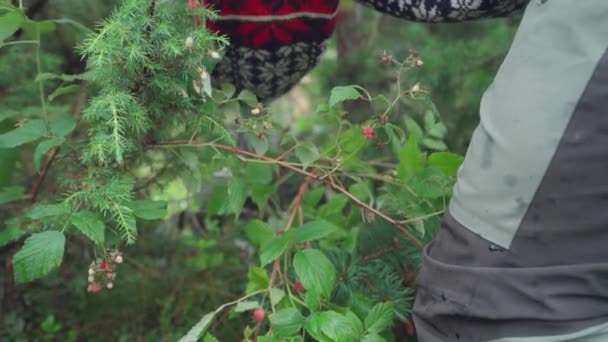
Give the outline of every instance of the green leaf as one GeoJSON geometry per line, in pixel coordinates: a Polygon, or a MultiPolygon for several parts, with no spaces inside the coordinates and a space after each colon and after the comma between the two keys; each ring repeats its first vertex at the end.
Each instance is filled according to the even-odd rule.
{"type": "Polygon", "coordinates": [[[260,305],[258,301],[242,301],[238,303],[234,309],[234,312],[244,312],[254,310],[260,307],[260,305]]]}
{"type": "Polygon", "coordinates": [[[305,288],[314,290],[329,299],[330,296],[336,281],[336,271],[334,266],[326,256],[321,251],[314,249],[305,249],[295,254],[293,262],[293,266],[298,277],[305,288]]]}
{"type": "Polygon", "coordinates": [[[379,303],[374,306],[370,311],[364,321],[366,332],[372,334],[378,334],[382,332],[391,325],[394,315],[394,307],[393,303],[388,302],[386,303],[379,303]]]}
{"type": "Polygon", "coordinates": [[[249,222],[244,228],[246,236],[250,241],[259,246],[270,240],[275,236],[274,232],[270,226],[266,223],[260,220],[254,219],[249,222]]]}
{"type": "Polygon", "coordinates": [[[40,163],[43,156],[50,150],[63,144],[66,140],[62,137],[53,138],[39,143],[34,153],[34,167],[37,172],[40,173],[40,163]]]}
{"type": "Polygon", "coordinates": [[[321,313],[322,317],[320,321],[322,332],[334,341],[358,341],[360,338],[360,322],[356,322],[342,314],[334,311],[326,311],[321,313]]]}
{"type": "Polygon", "coordinates": [[[168,205],[166,201],[140,200],[137,201],[133,201],[129,206],[133,211],[133,215],[141,219],[148,220],[158,220],[166,218],[168,205]]]}
{"type": "Polygon", "coordinates": [[[189,332],[178,341],[181,342],[197,342],[202,334],[206,332],[216,315],[220,312],[223,307],[215,311],[208,313],[202,317],[200,321],[195,325],[191,328],[189,332]]]}
{"type": "Polygon", "coordinates": [[[69,212],[65,205],[61,203],[58,204],[40,205],[35,206],[25,215],[29,218],[33,220],[39,220],[44,218],[51,217],[60,216],[69,214],[69,212]]]}
{"type": "Polygon", "coordinates": [[[12,180],[18,157],[17,151],[14,149],[0,149],[0,189],[10,184],[12,180]]]}
{"type": "Polygon", "coordinates": [[[258,137],[257,135],[253,134],[249,134],[250,139],[249,140],[253,146],[257,155],[265,155],[269,148],[269,144],[266,138],[262,137],[258,137]]]}
{"type": "Polygon", "coordinates": [[[0,135],[0,148],[12,148],[38,140],[46,134],[46,128],[44,122],[41,120],[32,120],[27,122],[22,126],[0,135]]]}
{"type": "Polygon", "coordinates": [[[251,190],[251,198],[253,202],[257,205],[259,209],[264,209],[268,202],[269,197],[276,192],[277,186],[276,184],[264,185],[258,184],[254,184],[250,186],[251,190]]]}
{"type": "Polygon", "coordinates": [[[447,150],[447,146],[443,141],[435,139],[427,138],[423,138],[422,140],[422,144],[429,149],[437,151],[443,151],[447,150]]]}
{"type": "Polygon", "coordinates": [[[410,136],[407,141],[401,149],[399,153],[399,160],[398,173],[401,179],[405,179],[406,180],[422,172],[424,168],[424,156],[418,147],[415,136],[410,136]]]}
{"type": "Polygon", "coordinates": [[[285,291],[282,290],[282,289],[275,287],[274,287],[270,289],[269,295],[272,305],[275,306],[285,297],[285,291]]]}
{"type": "Polygon", "coordinates": [[[25,18],[19,11],[13,11],[0,16],[0,46],[3,41],[8,38],[12,36],[20,27],[24,22],[25,18]]]}
{"type": "Polygon", "coordinates": [[[254,267],[248,270],[248,283],[246,293],[249,294],[260,290],[267,289],[269,285],[269,277],[267,273],[263,268],[259,267],[254,267]]]}
{"type": "Polygon", "coordinates": [[[7,187],[0,189],[0,205],[3,204],[19,200],[24,197],[25,188],[18,186],[10,186],[12,187],[7,187]]]}
{"type": "Polygon", "coordinates": [[[50,127],[53,134],[60,137],[64,137],[71,133],[75,129],[76,125],[76,120],[72,116],[64,115],[59,118],[51,122],[50,127]]]}
{"type": "Polygon", "coordinates": [[[267,185],[271,183],[273,179],[273,169],[271,165],[266,163],[261,163],[251,162],[246,164],[245,174],[246,182],[249,184],[258,184],[267,185]]]}
{"type": "Polygon", "coordinates": [[[407,131],[417,139],[420,139],[424,137],[424,133],[422,129],[418,123],[412,118],[408,116],[407,115],[404,119],[407,130],[407,131]]]}
{"type": "Polygon", "coordinates": [[[28,282],[37,279],[46,275],[53,269],[59,266],[62,262],[64,252],[65,238],[62,232],[55,231],[48,231],[40,233],[34,234],[25,240],[24,246],[14,255],[13,262],[16,283],[21,283],[28,282]]]}
{"type": "Polygon", "coordinates": [[[54,31],[56,27],[55,22],[48,20],[43,21],[29,21],[25,22],[22,26],[23,30],[27,33],[27,35],[33,39],[37,38],[39,34],[49,33],[54,31]]]}
{"type": "Polygon", "coordinates": [[[82,233],[89,238],[94,242],[99,245],[103,245],[105,238],[105,225],[100,215],[93,212],[87,211],[82,211],[73,215],[71,219],[71,223],[82,233]]]}
{"type": "Polygon", "coordinates": [[[320,293],[314,289],[307,289],[305,295],[305,302],[308,308],[313,312],[317,311],[320,309],[322,300],[320,296],[320,293]]]}
{"type": "Polygon", "coordinates": [[[252,92],[248,90],[244,90],[242,91],[241,91],[237,98],[240,101],[244,102],[247,106],[251,107],[255,107],[257,106],[259,102],[256,95],[252,92]]]}
{"type": "Polygon", "coordinates": [[[274,237],[270,240],[262,244],[260,251],[260,258],[261,266],[264,266],[275,260],[277,258],[284,253],[288,246],[288,240],[284,238],[284,235],[279,237],[274,237]]]}
{"type": "Polygon", "coordinates": [[[333,224],[329,222],[322,220],[317,220],[305,224],[301,227],[292,229],[285,233],[285,237],[289,242],[294,243],[301,243],[308,242],[320,239],[325,237],[339,230],[339,228],[333,224]]]}
{"type": "Polygon", "coordinates": [[[333,342],[333,340],[328,337],[323,331],[322,329],[325,324],[327,319],[323,312],[313,312],[308,318],[305,323],[305,328],[307,333],[313,337],[316,341],[325,342],[333,342]]]}
{"type": "Polygon", "coordinates": [[[385,339],[379,335],[375,334],[366,334],[361,341],[362,342],[386,342],[386,339],[385,339]]]}
{"type": "Polygon", "coordinates": [[[427,131],[428,135],[434,138],[440,139],[444,139],[446,137],[447,133],[447,129],[443,123],[436,123],[427,131]]]}
{"type": "Polygon", "coordinates": [[[12,242],[17,240],[27,233],[27,231],[23,229],[20,229],[18,224],[13,224],[15,223],[8,222],[4,230],[0,231],[0,248],[1,248],[12,242]]]}
{"type": "Polygon", "coordinates": [[[240,178],[236,177],[232,177],[228,182],[227,187],[227,203],[230,213],[235,213],[236,217],[238,218],[244,205],[247,195],[247,189],[244,183],[240,178]]]}
{"type": "Polygon", "coordinates": [[[49,103],[53,101],[56,98],[60,96],[77,92],[81,87],[79,85],[73,84],[56,88],[47,98],[49,103]]]}
{"type": "Polygon", "coordinates": [[[296,156],[302,163],[306,167],[310,166],[314,162],[319,159],[320,155],[318,148],[311,143],[303,143],[296,146],[295,151],[296,156]]]}
{"type": "Polygon", "coordinates": [[[435,152],[430,155],[428,159],[428,163],[429,167],[435,168],[441,171],[446,175],[451,177],[455,177],[459,168],[464,160],[464,157],[459,155],[447,152],[435,152]]]}
{"type": "Polygon", "coordinates": [[[358,99],[361,95],[357,89],[353,86],[337,86],[339,87],[334,87],[331,91],[329,102],[330,107],[334,107],[336,105],[348,100],[353,100],[358,99]]]}
{"type": "Polygon", "coordinates": [[[298,332],[303,327],[305,320],[300,311],[294,308],[286,308],[278,311],[270,315],[269,318],[271,326],[273,333],[279,336],[289,336],[298,332]]]}

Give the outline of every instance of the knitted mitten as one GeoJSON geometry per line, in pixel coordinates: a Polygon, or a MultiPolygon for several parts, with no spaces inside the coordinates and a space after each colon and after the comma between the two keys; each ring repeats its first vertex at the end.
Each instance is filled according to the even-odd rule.
{"type": "Polygon", "coordinates": [[[207,25],[209,29],[229,37],[230,43],[225,52],[225,56],[214,69],[213,79],[218,83],[228,82],[236,86],[237,90],[248,89],[255,93],[261,102],[271,100],[287,92],[308,72],[317,64],[335,27],[338,0],[203,0],[204,5],[219,12],[219,18],[214,21],[208,21],[207,25]]]}

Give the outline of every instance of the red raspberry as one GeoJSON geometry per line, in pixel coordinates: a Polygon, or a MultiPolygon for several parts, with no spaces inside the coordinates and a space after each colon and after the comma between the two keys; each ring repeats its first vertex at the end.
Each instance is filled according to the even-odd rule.
{"type": "Polygon", "coordinates": [[[194,9],[199,8],[200,4],[197,0],[189,0],[188,3],[188,8],[190,9],[194,9]]]}
{"type": "Polygon", "coordinates": [[[263,320],[264,320],[265,316],[265,312],[263,308],[257,308],[253,313],[253,317],[255,321],[259,322],[263,320]]]}
{"type": "Polygon", "coordinates": [[[297,281],[296,281],[293,286],[295,291],[297,292],[301,292],[304,291],[304,288],[301,282],[297,281]]]}
{"type": "Polygon", "coordinates": [[[93,293],[97,293],[103,290],[103,287],[100,285],[96,283],[92,283],[88,285],[87,291],[93,293]]]}
{"type": "Polygon", "coordinates": [[[362,134],[367,138],[365,139],[371,140],[375,138],[375,132],[374,128],[370,127],[367,127],[362,130],[362,134]]]}

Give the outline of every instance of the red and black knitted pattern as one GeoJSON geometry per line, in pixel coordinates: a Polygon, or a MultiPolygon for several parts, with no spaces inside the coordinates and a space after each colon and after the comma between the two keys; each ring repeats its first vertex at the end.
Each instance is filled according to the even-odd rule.
{"type": "Polygon", "coordinates": [[[336,25],[338,0],[203,0],[206,7],[218,10],[219,18],[207,24],[209,29],[228,36],[231,44],[226,50],[225,55],[214,71],[214,81],[232,83],[239,89],[247,89],[252,91],[263,101],[275,98],[287,92],[309,71],[317,64],[336,25]]]}

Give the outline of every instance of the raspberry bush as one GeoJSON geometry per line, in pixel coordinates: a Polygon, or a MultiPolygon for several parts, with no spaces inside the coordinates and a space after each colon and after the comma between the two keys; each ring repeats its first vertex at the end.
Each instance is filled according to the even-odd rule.
{"type": "MultiPolygon", "coordinates": [[[[404,326],[408,335],[414,335],[409,318],[421,250],[433,237],[439,226],[462,156],[446,151],[447,129],[422,80],[426,57],[415,52],[377,52],[369,69],[387,77],[391,85],[379,93],[363,84],[332,85],[328,92],[314,97],[314,106],[294,117],[289,98],[262,105],[250,91],[237,92],[231,84],[215,84],[211,74],[229,40],[208,31],[200,24],[216,15],[194,1],[175,2],[143,0],[125,0],[92,31],[72,20],[34,20],[26,16],[23,4],[0,0],[0,57],[8,60],[30,55],[35,68],[21,74],[12,87],[0,87],[9,100],[0,103],[0,246],[14,281],[26,293],[48,279],[73,279],[75,291],[88,292],[87,296],[118,296],[128,282],[155,283],[183,269],[204,275],[236,274],[238,281],[221,280],[240,295],[216,306],[191,327],[178,329],[170,337],[182,341],[215,340],[211,333],[220,325],[236,328],[243,341],[395,341],[394,323],[404,326]],[[82,36],[75,49],[87,66],[80,73],[61,74],[56,58],[45,50],[46,37],[68,26],[82,36]],[[161,231],[187,247],[179,263],[158,262],[158,271],[141,265],[141,255],[165,253],[162,241],[150,250],[146,242],[161,231]],[[122,268],[141,271],[131,276],[122,268]]],[[[50,336],[63,328],[50,315],[43,327],[50,336]]]]}

